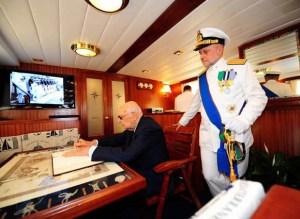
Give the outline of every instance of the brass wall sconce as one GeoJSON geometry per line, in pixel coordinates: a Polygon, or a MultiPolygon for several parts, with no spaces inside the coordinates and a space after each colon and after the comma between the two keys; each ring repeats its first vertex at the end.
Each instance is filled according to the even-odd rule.
{"type": "Polygon", "coordinates": [[[170,85],[166,84],[163,84],[163,85],[160,91],[164,96],[168,97],[171,92],[171,90],[170,85]]]}
{"type": "Polygon", "coordinates": [[[137,82],[137,88],[140,89],[152,90],[154,87],[152,83],[148,82],[137,82]]]}

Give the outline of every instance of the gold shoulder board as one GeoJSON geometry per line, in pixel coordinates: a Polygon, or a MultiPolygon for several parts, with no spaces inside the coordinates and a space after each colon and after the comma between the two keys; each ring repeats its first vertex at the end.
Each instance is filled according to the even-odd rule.
{"type": "Polygon", "coordinates": [[[242,59],[234,58],[236,59],[232,59],[228,61],[227,62],[228,65],[244,65],[246,63],[246,59],[242,59]]]}

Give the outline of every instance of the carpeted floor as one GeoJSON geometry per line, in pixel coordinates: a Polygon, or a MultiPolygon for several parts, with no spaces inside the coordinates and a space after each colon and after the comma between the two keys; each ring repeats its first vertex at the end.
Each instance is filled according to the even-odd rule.
{"type": "MultiPolygon", "coordinates": [[[[148,207],[143,203],[137,202],[133,205],[128,205],[129,202],[132,202],[132,198],[131,200],[125,199],[113,204],[103,208],[94,211],[80,217],[80,219],[99,219],[97,218],[106,219],[155,219],[156,206],[148,207]]],[[[175,196],[168,199],[164,211],[164,219],[186,219],[191,217],[197,210],[195,205],[189,201],[185,199],[180,196],[175,196]]],[[[208,190],[201,194],[200,200],[203,205],[207,203],[211,198],[210,194],[209,194],[208,190]]]]}
{"type": "MultiPolygon", "coordinates": [[[[164,211],[164,219],[184,219],[189,218],[197,211],[196,206],[183,198],[182,198],[179,196],[171,198],[167,202],[164,211]]],[[[156,206],[154,206],[152,207],[147,209],[147,213],[145,219],[151,219],[155,218],[155,211],[156,206]]]]}

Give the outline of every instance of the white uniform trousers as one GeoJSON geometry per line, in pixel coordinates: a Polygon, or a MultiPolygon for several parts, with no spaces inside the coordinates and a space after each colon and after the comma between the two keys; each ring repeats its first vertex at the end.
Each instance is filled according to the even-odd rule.
{"type": "MultiPolygon", "coordinates": [[[[201,150],[202,172],[212,195],[215,196],[225,189],[229,186],[230,182],[229,178],[225,175],[218,172],[217,161],[217,153],[209,150],[205,147],[201,147],[200,146],[201,150]]],[[[238,163],[238,172],[240,177],[244,175],[246,172],[248,166],[249,158],[249,149],[250,148],[246,149],[246,156],[244,160],[238,163]]]]}

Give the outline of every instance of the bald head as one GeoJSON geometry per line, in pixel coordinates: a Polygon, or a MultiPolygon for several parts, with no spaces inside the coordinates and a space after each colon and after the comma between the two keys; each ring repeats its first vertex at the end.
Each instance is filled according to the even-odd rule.
{"type": "Polygon", "coordinates": [[[118,115],[119,121],[124,128],[128,130],[134,130],[143,114],[141,109],[139,105],[135,102],[134,101],[131,101],[127,102],[119,108],[118,112],[120,113],[118,115]]]}
{"type": "Polygon", "coordinates": [[[131,113],[136,112],[138,114],[142,115],[142,111],[139,105],[134,101],[131,101],[127,102],[120,107],[119,112],[122,113],[126,114],[127,113],[131,113]]]}

